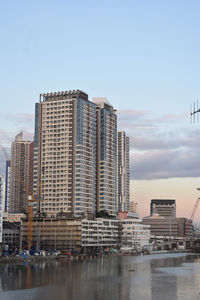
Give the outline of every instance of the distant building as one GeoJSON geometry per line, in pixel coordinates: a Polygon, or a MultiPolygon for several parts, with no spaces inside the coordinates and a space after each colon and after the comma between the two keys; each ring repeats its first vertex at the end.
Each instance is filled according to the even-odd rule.
{"type": "Polygon", "coordinates": [[[130,210],[130,181],[129,152],[129,137],[127,137],[124,131],[120,131],[119,133],[118,131],[118,210],[121,211],[126,211],[130,210]]]}
{"type": "Polygon", "coordinates": [[[176,204],[175,200],[167,199],[153,199],[151,200],[150,209],[150,215],[153,216],[154,214],[158,214],[160,216],[167,217],[171,217],[175,218],[176,216],[176,204]]]}
{"type": "Polygon", "coordinates": [[[21,223],[21,220],[27,216],[23,213],[11,213],[5,212],[3,216],[3,221],[6,221],[12,223],[14,222],[21,223]]]}
{"type": "Polygon", "coordinates": [[[2,235],[3,219],[3,177],[4,176],[0,175],[0,243],[2,243],[2,235]]]}
{"type": "Polygon", "coordinates": [[[10,198],[8,203],[7,201],[7,212],[27,212],[28,208],[28,196],[32,191],[33,178],[29,175],[34,171],[32,170],[33,164],[33,142],[23,139],[23,132],[21,132],[15,137],[15,141],[12,143],[11,150],[11,172],[9,188],[10,192],[10,198]]]}
{"type": "Polygon", "coordinates": [[[86,250],[91,250],[95,248],[101,249],[105,249],[106,247],[110,247],[117,246],[119,243],[119,237],[118,220],[109,219],[97,218],[99,219],[91,220],[83,219],[82,222],[82,248],[86,250]]]}
{"type": "Polygon", "coordinates": [[[10,160],[6,160],[6,169],[5,186],[5,212],[6,212],[10,211],[11,207],[10,209],[10,193],[11,177],[11,162],[10,160]]]}
{"type": "Polygon", "coordinates": [[[124,247],[131,247],[133,250],[138,251],[142,251],[143,247],[149,245],[150,235],[150,226],[148,225],[144,225],[141,219],[135,219],[129,218],[131,219],[125,219],[120,221],[121,225],[122,225],[121,242],[121,246],[124,247]]]}
{"type": "Polygon", "coordinates": [[[174,236],[178,236],[178,227],[177,220],[176,218],[166,217],[161,217],[158,215],[153,215],[155,216],[146,217],[142,219],[143,224],[150,225],[150,232],[151,236],[161,236],[165,237],[166,236],[170,237],[174,236]]]}
{"type": "Polygon", "coordinates": [[[19,250],[20,244],[20,223],[12,222],[12,223],[4,221],[3,224],[3,231],[2,244],[4,248],[5,251],[14,251],[19,250]]]}
{"type": "MultiPolygon", "coordinates": [[[[82,239],[82,233],[81,220],[73,220],[75,219],[69,220],[65,219],[45,218],[41,218],[33,221],[33,232],[32,245],[37,251],[44,250],[70,250],[81,247],[82,239]]],[[[21,227],[21,233],[22,247],[28,247],[28,219],[23,219],[21,227]]]]}
{"type": "Polygon", "coordinates": [[[194,228],[192,220],[186,219],[188,218],[177,218],[178,226],[178,236],[181,237],[192,237],[194,234],[194,228]]]}
{"type": "Polygon", "coordinates": [[[130,201],[130,211],[134,213],[137,213],[137,207],[138,203],[133,202],[135,201],[130,201]]]}

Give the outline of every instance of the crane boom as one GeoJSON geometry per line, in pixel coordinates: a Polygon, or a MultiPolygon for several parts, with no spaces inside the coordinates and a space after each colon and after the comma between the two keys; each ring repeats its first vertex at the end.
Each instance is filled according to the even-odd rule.
{"type": "Polygon", "coordinates": [[[187,234],[190,228],[191,228],[191,224],[193,220],[197,209],[200,201],[200,197],[198,197],[195,203],[195,205],[192,211],[190,218],[187,222],[186,228],[185,231],[185,237],[187,237],[187,234]]]}

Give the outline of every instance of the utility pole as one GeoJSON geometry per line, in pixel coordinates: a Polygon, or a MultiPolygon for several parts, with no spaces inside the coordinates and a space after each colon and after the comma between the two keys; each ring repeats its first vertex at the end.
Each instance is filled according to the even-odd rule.
{"type": "Polygon", "coordinates": [[[55,232],[54,241],[54,250],[56,251],[57,235],[57,228],[55,228],[55,232]]]}

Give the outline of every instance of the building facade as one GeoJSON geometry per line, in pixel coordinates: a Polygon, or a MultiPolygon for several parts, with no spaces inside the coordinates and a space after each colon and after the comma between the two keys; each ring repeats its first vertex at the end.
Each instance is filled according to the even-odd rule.
{"type": "Polygon", "coordinates": [[[11,176],[10,183],[10,200],[8,204],[8,212],[27,212],[28,208],[28,196],[30,191],[30,187],[33,183],[32,178],[31,180],[30,175],[32,164],[33,156],[31,156],[31,148],[33,148],[32,142],[27,140],[23,140],[23,133],[21,132],[15,137],[15,141],[12,143],[11,150],[11,176]]]}
{"type": "Polygon", "coordinates": [[[118,209],[117,196],[117,118],[115,109],[109,103],[106,98],[93,98],[93,101],[96,105],[96,120],[97,126],[96,132],[97,154],[97,168],[96,183],[97,181],[96,190],[96,208],[97,212],[104,211],[108,212],[111,215],[116,217],[118,209]]]}
{"type": "Polygon", "coordinates": [[[10,193],[11,177],[11,162],[10,160],[6,160],[6,169],[5,186],[5,212],[6,212],[10,211],[11,207],[10,209],[10,193]]]}
{"type": "Polygon", "coordinates": [[[130,184],[129,155],[129,137],[127,137],[124,131],[120,131],[122,132],[118,132],[118,184],[118,210],[121,211],[129,211],[130,209],[130,184]]]}
{"type": "Polygon", "coordinates": [[[175,200],[167,199],[152,199],[150,205],[150,213],[152,217],[154,214],[158,214],[160,216],[166,217],[170,217],[175,218],[176,216],[176,202],[175,200]]]}
{"type": "Polygon", "coordinates": [[[90,250],[94,249],[94,247],[98,249],[103,249],[107,247],[109,248],[114,246],[118,246],[119,242],[119,235],[118,220],[99,218],[94,220],[83,219],[82,222],[82,248],[86,250],[90,250]]]}
{"type": "Polygon", "coordinates": [[[149,246],[150,234],[150,226],[148,225],[143,224],[142,220],[140,219],[132,218],[128,218],[119,221],[121,225],[121,247],[129,247],[136,251],[137,252],[142,251],[142,250],[145,246],[149,246]]]}
{"type": "Polygon", "coordinates": [[[70,91],[44,94],[40,95],[40,102],[36,104],[35,119],[35,134],[34,165],[34,191],[41,184],[40,193],[41,197],[40,210],[50,216],[56,216],[59,212],[71,213],[76,216],[79,216],[85,212],[95,213],[96,185],[96,105],[88,100],[88,95],[80,90],[70,91]]]}
{"type": "Polygon", "coordinates": [[[4,176],[0,175],[0,243],[2,243],[2,238],[3,222],[3,177],[4,176]]]}
{"type": "MultiPolygon", "coordinates": [[[[82,233],[81,220],[77,220],[71,219],[73,220],[50,218],[43,218],[39,219],[35,219],[33,223],[33,231],[32,246],[36,251],[45,250],[65,250],[80,249],[82,241],[82,233]]],[[[28,247],[27,243],[28,233],[28,223],[27,219],[23,219],[21,227],[21,235],[22,247],[28,247]]]]}

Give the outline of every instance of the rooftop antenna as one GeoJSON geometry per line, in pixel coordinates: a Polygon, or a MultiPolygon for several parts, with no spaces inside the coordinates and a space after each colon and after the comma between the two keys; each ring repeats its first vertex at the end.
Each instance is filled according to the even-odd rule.
{"type": "Polygon", "coordinates": [[[195,123],[196,119],[198,123],[199,121],[199,114],[200,110],[198,102],[198,98],[197,101],[197,102],[190,106],[190,113],[191,119],[191,123],[195,123]],[[196,113],[197,115],[197,120],[196,117],[196,113]]]}

